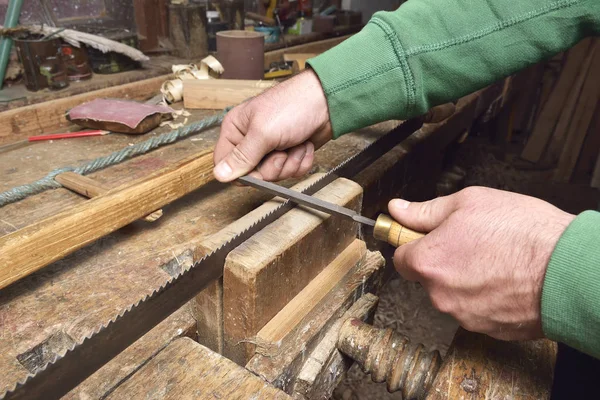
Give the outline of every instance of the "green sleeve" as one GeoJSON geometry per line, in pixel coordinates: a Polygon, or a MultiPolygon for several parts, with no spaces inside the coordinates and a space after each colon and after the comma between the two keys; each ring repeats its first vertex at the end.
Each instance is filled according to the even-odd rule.
{"type": "Polygon", "coordinates": [[[569,226],[562,235],[551,257],[544,281],[542,295],[542,322],[545,335],[550,339],[562,342],[587,354],[600,359],[600,213],[593,211],[586,211],[578,216],[569,226]]]}
{"type": "Polygon", "coordinates": [[[394,12],[377,12],[363,30],[334,48],[312,59],[308,63],[319,76],[327,98],[334,137],[384,120],[403,119],[423,114],[433,106],[451,101],[489,85],[495,81],[568,48],[584,37],[600,33],[600,0],[409,0],[394,12]]]}

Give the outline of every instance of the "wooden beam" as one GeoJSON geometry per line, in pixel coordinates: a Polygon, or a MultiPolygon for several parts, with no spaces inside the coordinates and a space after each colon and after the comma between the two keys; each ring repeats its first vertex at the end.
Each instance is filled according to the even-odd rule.
{"type": "MultiPolygon", "coordinates": [[[[299,206],[290,211],[229,253],[225,263],[223,281],[224,355],[241,365],[247,363],[254,353],[253,338],[270,320],[344,249],[357,237],[357,226],[352,222],[299,206]]],[[[347,179],[341,178],[333,182],[315,194],[316,197],[357,211],[361,209],[362,189],[359,185],[347,179]]]]}
{"type": "Polygon", "coordinates": [[[26,139],[27,137],[65,128],[72,124],[65,117],[67,111],[76,106],[97,98],[115,98],[139,100],[145,100],[155,95],[159,90],[163,82],[168,79],[170,75],[163,75],[158,77],[81,94],[65,98],[18,108],[0,113],[0,144],[26,139]]]}
{"type": "Polygon", "coordinates": [[[559,78],[553,89],[547,102],[544,104],[533,131],[521,155],[523,159],[533,162],[539,161],[551,137],[569,92],[580,68],[582,60],[585,58],[592,40],[590,39],[584,39],[569,51],[566,62],[562,70],[559,78]]]}
{"type": "MultiPolygon", "coordinates": [[[[260,332],[255,339],[257,344],[256,354],[245,367],[277,387],[291,394],[294,388],[296,378],[302,369],[308,354],[312,353],[344,314],[359,298],[368,293],[377,291],[382,281],[385,261],[379,252],[367,252],[363,258],[354,258],[354,266],[342,277],[331,275],[328,270],[338,269],[340,263],[345,264],[351,260],[347,256],[357,249],[348,248],[337,257],[322,273],[334,286],[317,304],[308,298],[317,286],[322,286],[319,277],[296,296],[277,316],[275,321],[268,323],[273,326],[278,321],[285,321],[286,328],[272,337],[266,330],[260,332]],[[297,305],[303,302],[309,302],[308,309],[300,311],[304,318],[298,319],[295,315],[298,311],[297,305]],[[279,341],[273,341],[276,336],[279,341]]],[[[361,241],[357,240],[351,246],[365,246],[361,241]]]]}
{"type": "Polygon", "coordinates": [[[600,50],[596,50],[586,77],[567,133],[564,147],[560,158],[559,163],[554,175],[555,180],[561,182],[569,182],[577,161],[589,126],[593,118],[600,92],[600,76],[597,69],[600,68],[600,50]]]}
{"type": "Polygon", "coordinates": [[[367,293],[357,300],[344,314],[340,319],[335,322],[309,356],[297,376],[293,391],[295,395],[308,399],[318,399],[331,398],[333,392],[349,369],[355,361],[343,355],[337,348],[338,337],[342,325],[347,319],[354,318],[370,323],[375,313],[379,298],[371,293],[367,293]]]}
{"type": "Polygon", "coordinates": [[[109,399],[196,399],[200,400],[225,399],[262,399],[285,400],[291,398],[281,391],[272,387],[242,367],[217,354],[188,338],[181,338],[173,342],[107,397],[109,399]]]}
{"type": "Polygon", "coordinates": [[[272,81],[265,81],[222,79],[216,79],[196,80],[183,80],[183,89],[184,107],[187,109],[223,109],[227,107],[237,105],[250,98],[258,95],[267,89],[272,87],[278,82],[272,81]]]}
{"type": "MultiPolygon", "coordinates": [[[[221,354],[223,353],[223,280],[219,279],[211,284],[197,296],[192,303],[195,317],[197,321],[198,331],[198,341],[205,346],[221,354]]],[[[284,199],[277,197],[264,203],[258,207],[201,242],[195,251],[194,259],[199,259],[217,249],[238,234],[254,224],[283,203],[284,199]]],[[[302,191],[324,176],[324,173],[315,173],[292,187],[293,190],[302,191]]]]}
{"type": "Polygon", "coordinates": [[[213,152],[209,150],[164,169],[155,174],[111,191],[105,195],[94,198],[63,212],[0,238],[0,288],[5,287],[21,278],[30,274],[90,243],[135,221],[213,180],[213,152]]]}
{"type": "Polygon", "coordinates": [[[469,332],[460,327],[447,353],[432,387],[426,397],[427,400],[437,400],[503,398],[522,399],[546,399],[550,398],[557,347],[555,343],[545,339],[521,342],[496,340],[486,335],[469,332]]]}
{"type": "Polygon", "coordinates": [[[596,45],[592,45],[581,65],[576,78],[569,92],[566,100],[562,109],[556,126],[550,142],[543,158],[548,165],[554,165],[559,159],[568,137],[576,110],[579,104],[579,100],[588,76],[588,72],[591,66],[594,57],[594,53],[598,51],[596,45]]]}

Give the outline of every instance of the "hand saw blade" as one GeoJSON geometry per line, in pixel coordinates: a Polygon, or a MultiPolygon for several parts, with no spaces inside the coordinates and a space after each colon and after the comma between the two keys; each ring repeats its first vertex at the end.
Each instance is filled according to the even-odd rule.
{"type": "MultiPolygon", "coordinates": [[[[293,202],[288,200],[216,250],[170,280],[160,288],[123,311],[105,325],[98,328],[63,354],[59,355],[34,374],[29,376],[1,395],[0,399],[27,399],[40,398],[49,399],[62,397],[93,373],[182,306],[215,280],[222,276],[225,259],[229,252],[295,206],[293,202]]],[[[422,121],[419,117],[403,123],[333,169],[301,193],[312,195],[339,177],[351,178],[420,128],[422,121]]]]}

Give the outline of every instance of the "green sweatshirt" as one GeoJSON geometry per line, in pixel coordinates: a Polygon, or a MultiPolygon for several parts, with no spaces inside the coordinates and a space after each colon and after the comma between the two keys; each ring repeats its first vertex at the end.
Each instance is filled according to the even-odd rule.
{"type": "MultiPolygon", "coordinates": [[[[464,96],[570,47],[583,38],[600,34],[600,0],[409,0],[394,12],[378,12],[363,30],[334,48],[308,62],[320,79],[327,98],[334,137],[384,120],[403,119],[423,114],[432,107],[464,96]]],[[[541,307],[543,328],[547,337],[567,344],[600,359],[600,213],[589,211],[578,216],[563,234],[552,255],[544,281],[541,307]]]]}

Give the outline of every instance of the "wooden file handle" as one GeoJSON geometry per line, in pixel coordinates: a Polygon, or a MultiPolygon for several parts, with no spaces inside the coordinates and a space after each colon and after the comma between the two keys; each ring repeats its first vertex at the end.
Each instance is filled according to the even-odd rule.
{"type": "Polygon", "coordinates": [[[395,221],[389,216],[384,214],[380,214],[376,221],[373,234],[376,239],[385,241],[395,247],[398,247],[423,237],[425,234],[412,230],[403,226],[395,221]]]}

